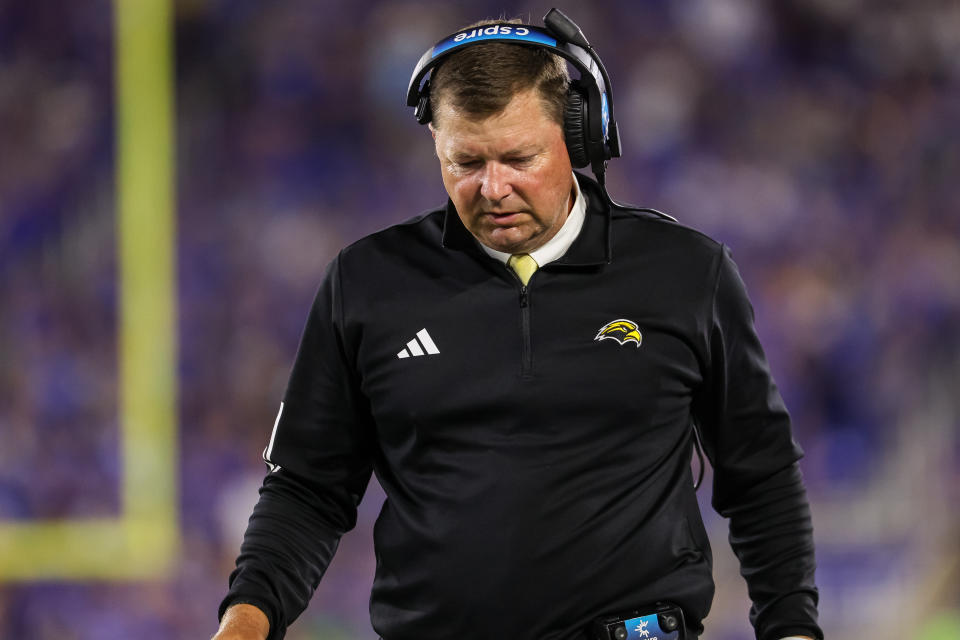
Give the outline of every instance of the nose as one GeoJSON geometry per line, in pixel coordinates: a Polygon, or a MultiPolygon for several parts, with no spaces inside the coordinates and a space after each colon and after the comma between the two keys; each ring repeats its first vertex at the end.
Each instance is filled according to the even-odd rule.
{"type": "Polygon", "coordinates": [[[509,179],[509,168],[496,161],[486,162],[481,179],[481,186],[480,193],[487,200],[495,203],[500,201],[509,195],[512,191],[512,187],[509,179]]]}

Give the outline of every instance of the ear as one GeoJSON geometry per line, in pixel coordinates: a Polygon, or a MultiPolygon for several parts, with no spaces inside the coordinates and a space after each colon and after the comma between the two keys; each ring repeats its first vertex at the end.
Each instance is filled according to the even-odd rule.
{"type": "Polygon", "coordinates": [[[430,121],[427,125],[431,133],[433,139],[434,145],[434,152],[436,157],[440,159],[440,151],[439,151],[437,138],[438,132],[437,128],[430,121]]]}

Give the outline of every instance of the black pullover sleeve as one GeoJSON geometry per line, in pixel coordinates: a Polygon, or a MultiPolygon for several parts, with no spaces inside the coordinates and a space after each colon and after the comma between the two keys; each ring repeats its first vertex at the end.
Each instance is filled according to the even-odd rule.
{"type": "Polygon", "coordinates": [[[730,522],[729,541],[739,561],[752,603],[750,618],[759,640],[775,640],[796,634],[824,638],[817,622],[817,591],[814,581],[815,560],[811,515],[798,462],[803,453],[792,437],[789,415],[774,382],[754,326],[754,315],[743,282],[726,248],[720,252],[714,299],[707,330],[709,373],[702,397],[698,397],[697,418],[702,431],[704,448],[714,468],[713,507],[730,522]]]}
{"type": "Polygon", "coordinates": [[[359,390],[349,349],[345,346],[338,265],[335,261],[329,269],[312,306],[273,434],[264,457],[271,469],[264,481],[241,546],[236,568],[231,574],[229,591],[218,609],[220,618],[231,604],[249,603],[265,611],[270,622],[270,640],[282,638],[288,625],[302,613],[333,556],[341,536],[356,525],[356,510],[372,474],[372,431],[369,410],[359,390]]]}

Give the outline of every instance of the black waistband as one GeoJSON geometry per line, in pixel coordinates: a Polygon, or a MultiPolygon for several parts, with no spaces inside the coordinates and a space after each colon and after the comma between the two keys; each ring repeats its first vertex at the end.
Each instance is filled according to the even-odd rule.
{"type": "MultiPolygon", "coordinates": [[[[692,631],[687,630],[685,640],[698,640],[698,635],[692,631]]],[[[587,635],[581,633],[570,639],[571,640],[589,640],[587,635]]],[[[386,640],[382,637],[379,637],[379,640],[386,640]]]]}

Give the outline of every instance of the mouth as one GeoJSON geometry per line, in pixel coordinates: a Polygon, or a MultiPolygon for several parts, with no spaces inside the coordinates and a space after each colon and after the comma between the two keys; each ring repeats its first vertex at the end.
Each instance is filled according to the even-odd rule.
{"type": "Polygon", "coordinates": [[[502,212],[490,211],[484,212],[495,224],[507,226],[517,223],[525,212],[519,211],[506,211],[502,212]]]}

